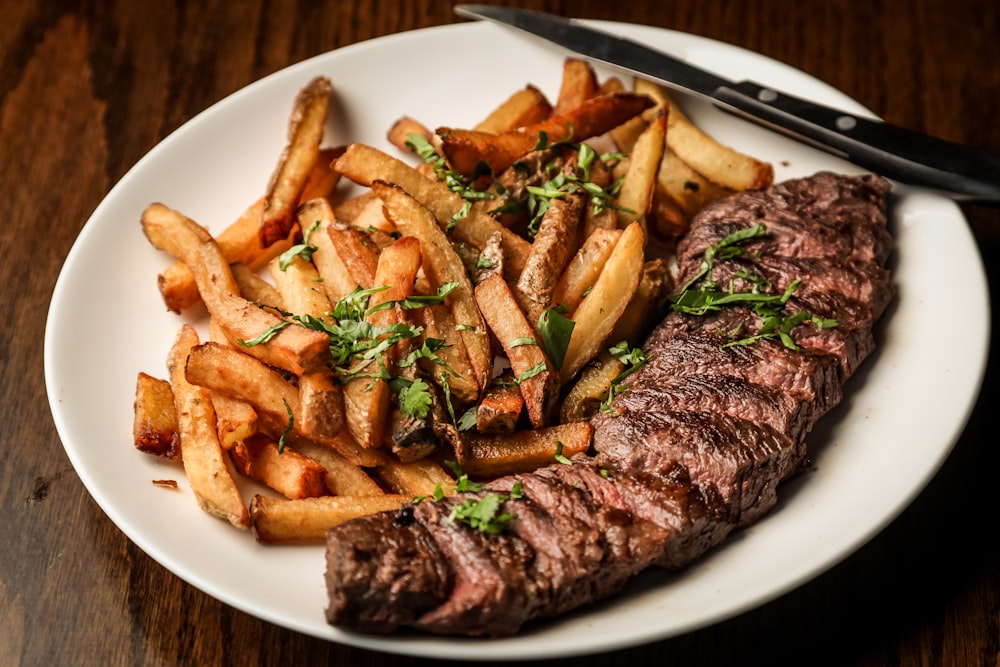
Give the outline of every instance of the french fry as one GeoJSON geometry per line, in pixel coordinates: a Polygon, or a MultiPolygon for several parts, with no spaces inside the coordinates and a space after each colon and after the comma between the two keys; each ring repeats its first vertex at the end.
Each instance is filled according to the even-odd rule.
{"type": "MultiPolygon", "coordinates": [[[[422,327],[420,345],[430,339],[445,340],[447,344],[435,353],[455,374],[448,373],[450,390],[460,403],[473,403],[479,396],[480,388],[471,365],[463,338],[451,309],[446,304],[432,304],[409,312],[409,316],[415,325],[422,327]]],[[[443,368],[430,359],[420,358],[417,363],[430,377],[438,377],[443,368]]]]}
{"type": "Polygon", "coordinates": [[[321,148],[312,169],[307,177],[303,190],[299,198],[299,204],[320,197],[330,199],[340,179],[341,175],[332,168],[332,164],[346,149],[345,145],[332,148],[321,148]]]}
{"type": "Polygon", "coordinates": [[[322,287],[326,291],[329,302],[335,303],[351,292],[357,285],[338,253],[330,233],[330,229],[336,218],[329,202],[322,197],[306,201],[298,210],[299,219],[309,221],[310,226],[318,222],[319,226],[310,236],[310,242],[315,248],[312,255],[312,262],[318,272],[322,287]]]}
{"type": "Polygon", "coordinates": [[[585,102],[598,94],[599,86],[594,70],[588,62],[584,60],[570,57],[565,59],[559,94],[552,115],[565,115],[580,106],[585,102]]]}
{"type": "Polygon", "coordinates": [[[352,519],[384,511],[398,509],[410,499],[406,496],[385,494],[380,496],[325,496],[292,500],[271,498],[256,494],[250,502],[250,513],[253,534],[258,541],[264,543],[294,543],[322,541],[330,528],[352,519]]]}
{"type": "MultiPolygon", "coordinates": [[[[638,115],[611,129],[608,133],[620,151],[627,154],[631,153],[634,145],[639,136],[646,127],[648,123],[644,116],[661,105],[653,106],[642,115],[638,115]]],[[[612,77],[607,79],[600,85],[599,94],[607,94],[625,92],[625,85],[618,77],[612,77]]]]}
{"type": "Polygon", "coordinates": [[[681,210],[687,220],[709,203],[731,193],[732,191],[710,180],[693,169],[672,150],[669,146],[665,146],[657,175],[657,187],[671,199],[681,210]]]}
{"type": "Polygon", "coordinates": [[[210,393],[207,389],[190,384],[185,377],[186,361],[191,350],[199,344],[198,334],[191,325],[185,324],[181,328],[168,356],[167,366],[174,398],[182,460],[186,476],[201,508],[209,514],[224,519],[237,528],[248,529],[250,522],[249,515],[224,459],[215,428],[215,416],[210,393]]]}
{"type": "Polygon", "coordinates": [[[566,197],[553,199],[542,218],[524,269],[521,273],[515,287],[515,293],[529,321],[534,323],[551,304],[555,284],[575,249],[570,239],[575,239],[585,205],[585,199],[579,195],[567,195],[566,197]]]}
{"type": "Polygon", "coordinates": [[[774,175],[773,166],[720,143],[693,124],[663,87],[644,79],[636,79],[635,86],[637,92],[647,94],[669,108],[666,138],[667,145],[686,163],[699,173],[721,186],[736,191],[762,189],[772,184],[774,175]]]}
{"type": "Polygon", "coordinates": [[[137,377],[134,406],[133,437],[134,445],[138,450],[151,454],[168,458],[176,458],[180,456],[179,438],[173,393],[169,381],[154,377],[143,372],[139,372],[137,377]]]}
{"type": "Polygon", "coordinates": [[[648,96],[626,92],[614,94],[594,97],[563,115],[554,115],[543,121],[517,130],[496,134],[444,127],[436,129],[436,134],[440,137],[442,150],[450,166],[459,173],[469,175],[475,171],[480,163],[485,163],[496,173],[500,173],[518,159],[532,150],[538,145],[540,133],[544,132],[551,143],[568,139],[571,134],[575,142],[601,135],[640,113],[654,103],[648,96]]]}
{"type": "Polygon", "coordinates": [[[335,222],[327,230],[339,257],[355,285],[367,288],[374,285],[375,277],[380,249],[365,232],[350,225],[335,222]]]}
{"type": "Polygon", "coordinates": [[[282,448],[272,440],[260,435],[256,435],[239,443],[230,450],[230,456],[237,470],[246,477],[258,481],[288,498],[292,499],[321,496],[327,494],[325,479],[326,472],[322,465],[302,454],[287,448],[282,448]]]}
{"type": "Polygon", "coordinates": [[[343,388],[331,369],[325,368],[302,375],[298,380],[300,430],[305,436],[326,440],[337,437],[346,422],[343,388]]]}
{"type": "MultiPolygon", "coordinates": [[[[325,484],[329,492],[334,495],[353,496],[377,496],[385,493],[361,466],[349,460],[338,451],[327,444],[317,442],[307,439],[293,437],[291,439],[291,447],[322,465],[325,471],[325,484]]],[[[343,441],[347,436],[343,434],[338,438],[343,448],[343,441]]],[[[384,461],[385,457],[379,457],[377,462],[371,465],[377,465],[384,461]]]]}
{"type": "MultiPolygon", "coordinates": [[[[221,446],[226,450],[230,450],[233,446],[256,433],[258,425],[258,416],[254,407],[247,402],[239,398],[213,390],[211,391],[213,406],[216,413],[216,427],[221,446]]],[[[211,319],[209,326],[211,340],[222,345],[228,345],[225,335],[217,321],[211,319]]]]}
{"type": "MultiPolygon", "coordinates": [[[[387,381],[377,376],[380,367],[391,367],[395,361],[395,350],[391,348],[384,353],[381,363],[374,361],[358,371],[363,375],[369,375],[374,377],[360,377],[349,380],[344,386],[344,396],[347,427],[358,444],[365,448],[376,448],[382,446],[385,437],[391,397],[391,390],[387,381]]],[[[372,294],[368,302],[370,310],[383,305],[401,301],[413,294],[414,281],[421,265],[421,242],[412,237],[403,237],[393,245],[386,248],[378,259],[375,273],[369,286],[386,288],[372,294]]],[[[366,318],[371,324],[380,327],[404,323],[395,307],[370,313],[366,318]]]]}
{"type": "Polygon", "coordinates": [[[622,181],[617,200],[617,216],[618,226],[623,229],[636,220],[645,223],[645,217],[651,206],[664,147],[667,118],[667,112],[661,108],[654,118],[638,138],[629,156],[628,167],[622,181]]]}
{"type": "Polygon", "coordinates": [[[468,435],[469,455],[462,465],[463,472],[474,478],[485,478],[530,471],[555,462],[557,454],[568,459],[589,449],[594,429],[589,422],[575,422],[501,435],[468,435]]]}
{"type": "Polygon", "coordinates": [[[589,235],[559,278],[553,290],[550,306],[562,306],[569,312],[575,310],[588,290],[592,288],[623,232],[618,229],[607,230],[598,228],[589,235]]]}
{"type": "Polygon", "coordinates": [[[282,320],[251,303],[239,295],[239,289],[231,270],[215,241],[207,231],[189,218],[160,204],[152,204],[143,211],[142,220],[143,231],[154,246],[180,259],[191,269],[200,293],[212,317],[216,319],[232,343],[241,345],[280,325],[284,327],[266,342],[246,347],[247,352],[268,364],[298,374],[322,366],[329,357],[329,339],[325,334],[296,326],[284,326],[282,320]]]}
{"type": "MultiPolygon", "coordinates": [[[[370,187],[375,180],[395,184],[432,212],[440,227],[448,228],[452,220],[463,208],[464,202],[458,194],[448,189],[444,183],[430,179],[400,160],[367,145],[354,143],[350,145],[345,153],[335,162],[335,168],[352,181],[370,187]]],[[[489,215],[473,207],[466,217],[456,222],[450,234],[456,241],[469,244],[481,250],[493,232],[499,232],[502,236],[508,274],[516,279],[522,269],[530,247],[530,243],[502,225],[489,215]]]]}
{"type": "Polygon", "coordinates": [[[633,294],[638,284],[644,260],[644,236],[640,223],[634,222],[626,228],[604,266],[593,287],[570,317],[575,323],[560,373],[560,381],[565,384],[592,358],[598,353],[633,294]]]}
{"type": "Polygon", "coordinates": [[[437,224],[431,212],[401,188],[377,181],[372,184],[372,188],[384,202],[390,217],[401,233],[419,238],[423,260],[423,269],[433,284],[458,283],[456,287],[447,298],[456,320],[473,371],[473,382],[482,390],[488,383],[492,373],[493,358],[487,333],[465,267],[444,232],[437,224]]]}
{"type": "Polygon", "coordinates": [[[295,221],[294,214],[311,172],[318,160],[332,91],[332,83],[326,77],[316,77],[301,90],[295,99],[288,126],[288,141],[268,184],[259,226],[260,247],[267,247],[286,238],[293,229],[295,221]]]}
{"type": "Polygon", "coordinates": [[[255,303],[283,310],[285,305],[280,294],[273,284],[267,281],[256,272],[245,265],[240,263],[232,263],[230,267],[240,295],[247,300],[255,303]]]}
{"type": "Polygon", "coordinates": [[[475,292],[476,300],[483,315],[507,355],[513,373],[524,399],[525,409],[533,426],[537,428],[545,425],[548,421],[558,394],[558,374],[537,341],[535,330],[518,307],[513,293],[500,275],[493,274],[477,285],[475,292]]]}
{"type": "Polygon", "coordinates": [[[472,128],[478,131],[496,133],[508,131],[542,121],[552,113],[552,106],[542,92],[532,85],[527,85],[525,88],[518,90],[497,107],[484,119],[472,128]]]}
{"type": "Polygon", "coordinates": [[[390,143],[398,149],[405,152],[413,152],[413,148],[409,143],[411,134],[415,134],[422,137],[428,141],[432,140],[433,134],[428,128],[418,121],[408,116],[403,116],[396,121],[390,128],[387,134],[387,138],[390,143]]]}
{"type": "Polygon", "coordinates": [[[403,495],[412,498],[421,496],[434,497],[438,489],[445,495],[451,495],[455,488],[455,480],[436,462],[427,458],[405,463],[390,459],[375,469],[375,473],[387,485],[391,492],[403,495]]]}
{"type": "Polygon", "coordinates": [[[661,308],[672,290],[673,282],[665,261],[659,257],[645,262],[639,282],[631,299],[616,323],[608,340],[615,342],[625,340],[634,346],[639,344],[662,315],[661,308]]]}
{"type": "Polygon", "coordinates": [[[514,375],[508,371],[499,377],[499,383],[490,387],[477,407],[476,418],[476,430],[481,434],[514,432],[524,405],[524,400],[520,390],[514,382],[514,375]]]}
{"type": "Polygon", "coordinates": [[[586,422],[599,411],[602,404],[609,399],[611,387],[614,381],[625,369],[625,365],[606,350],[601,353],[582,370],[579,378],[567,394],[560,409],[560,423],[586,422]]]}

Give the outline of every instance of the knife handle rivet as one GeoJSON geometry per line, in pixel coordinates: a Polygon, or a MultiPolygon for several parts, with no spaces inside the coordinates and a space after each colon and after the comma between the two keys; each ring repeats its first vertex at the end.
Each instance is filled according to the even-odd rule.
{"type": "Polygon", "coordinates": [[[758,92],[757,96],[759,101],[763,102],[768,103],[774,102],[778,98],[778,94],[776,90],[765,88],[761,88],[758,92]]]}
{"type": "Polygon", "coordinates": [[[836,119],[835,124],[837,128],[842,131],[848,131],[854,129],[857,125],[857,120],[853,117],[844,115],[846,116],[841,116],[836,119]]]}

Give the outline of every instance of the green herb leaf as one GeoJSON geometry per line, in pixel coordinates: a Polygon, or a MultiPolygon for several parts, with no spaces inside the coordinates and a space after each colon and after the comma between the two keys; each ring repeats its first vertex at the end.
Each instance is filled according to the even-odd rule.
{"type": "Polygon", "coordinates": [[[404,384],[398,393],[398,401],[400,410],[404,415],[421,419],[426,418],[433,403],[429,385],[423,379],[417,378],[412,381],[404,384]]]}
{"type": "Polygon", "coordinates": [[[546,353],[556,369],[561,369],[570,341],[572,333],[575,327],[575,322],[561,314],[557,308],[550,308],[543,312],[538,321],[538,332],[542,339],[546,353]]]}
{"type": "Polygon", "coordinates": [[[562,454],[564,445],[561,441],[557,441],[556,450],[554,458],[556,462],[566,465],[572,465],[572,461],[562,454]]]}
{"type": "Polygon", "coordinates": [[[294,426],[294,415],[288,402],[283,396],[282,400],[288,416],[288,422],[277,444],[279,454],[282,454],[284,450],[287,437],[292,433],[294,426]]]}

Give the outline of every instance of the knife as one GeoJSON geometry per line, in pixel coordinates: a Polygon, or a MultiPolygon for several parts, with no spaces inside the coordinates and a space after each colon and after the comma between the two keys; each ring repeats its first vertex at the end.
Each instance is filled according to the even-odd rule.
{"type": "Polygon", "coordinates": [[[545,39],[584,57],[707,99],[718,107],[821,149],[897,181],[936,190],[956,200],[1000,204],[1000,157],[988,153],[795,97],[777,89],[750,81],[732,81],[636,42],[588,26],[578,21],[535,11],[485,5],[456,5],[455,13],[465,18],[488,20],[516,28],[545,39]]]}

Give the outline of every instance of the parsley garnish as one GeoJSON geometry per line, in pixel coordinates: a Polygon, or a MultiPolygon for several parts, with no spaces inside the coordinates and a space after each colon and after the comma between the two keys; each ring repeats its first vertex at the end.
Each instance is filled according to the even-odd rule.
{"type": "Polygon", "coordinates": [[[310,234],[321,226],[321,222],[317,219],[303,234],[303,242],[292,246],[279,256],[279,267],[281,271],[286,271],[288,267],[296,256],[300,256],[307,262],[311,261],[313,255],[316,251],[317,247],[309,243],[310,234]]]}
{"type": "Polygon", "coordinates": [[[423,161],[433,167],[437,179],[445,184],[451,191],[456,193],[464,200],[462,208],[451,217],[446,228],[446,232],[450,232],[459,221],[467,217],[473,202],[478,200],[493,199],[496,195],[488,191],[475,189],[471,184],[476,181],[477,174],[473,174],[471,178],[467,179],[457,172],[449,168],[444,157],[438,154],[434,148],[421,134],[412,133],[407,136],[407,144],[413,148],[423,161]]]}
{"type": "Polygon", "coordinates": [[[561,441],[557,441],[556,449],[554,459],[559,463],[566,465],[572,465],[572,461],[562,454],[564,445],[561,441]]]}
{"type": "Polygon", "coordinates": [[[546,371],[547,367],[546,363],[543,361],[524,371],[516,377],[516,383],[518,384],[539,374],[546,371]]]}
{"type": "Polygon", "coordinates": [[[283,396],[282,400],[288,416],[288,422],[285,429],[279,439],[277,445],[279,454],[283,453],[287,437],[292,433],[294,426],[294,414],[287,400],[283,396]]]}
{"type": "Polygon", "coordinates": [[[537,328],[544,344],[545,350],[556,369],[561,369],[575,325],[574,321],[562,315],[557,308],[549,308],[539,317],[537,328]]]}
{"type": "Polygon", "coordinates": [[[429,386],[424,380],[417,378],[409,382],[397,382],[403,378],[396,378],[393,383],[400,387],[397,393],[399,408],[404,415],[423,419],[427,417],[433,402],[429,386]]]}

